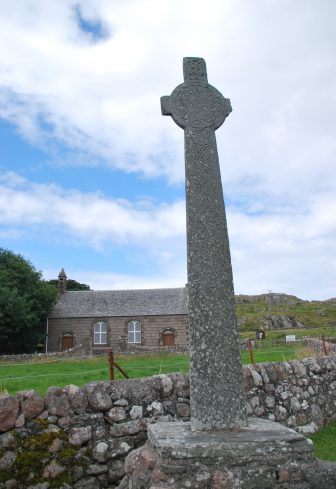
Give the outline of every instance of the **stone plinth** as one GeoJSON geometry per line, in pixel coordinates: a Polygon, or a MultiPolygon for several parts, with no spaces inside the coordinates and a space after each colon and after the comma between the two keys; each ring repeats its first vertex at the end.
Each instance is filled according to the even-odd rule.
{"type": "MultiPolygon", "coordinates": [[[[145,488],[156,489],[180,489],[184,488],[201,489],[270,489],[274,488],[291,489],[310,489],[316,487],[314,483],[309,481],[319,470],[318,463],[312,453],[312,443],[296,432],[277,423],[251,418],[248,427],[236,431],[196,432],[190,430],[190,423],[159,423],[148,427],[148,443],[143,447],[133,452],[128,458],[125,465],[128,476],[128,488],[133,489],[145,488]]],[[[321,482],[320,489],[325,486],[321,482]]]]}

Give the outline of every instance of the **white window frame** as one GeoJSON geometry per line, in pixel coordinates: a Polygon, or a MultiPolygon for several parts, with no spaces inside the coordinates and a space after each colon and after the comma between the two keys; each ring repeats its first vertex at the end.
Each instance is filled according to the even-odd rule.
{"type": "Polygon", "coordinates": [[[93,344],[96,345],[106,345],[107,343],[107,323],[104,321],[99,321],[94,324],[93,337],[93,344]]]}
{"type": "Polygon", "coordinates": [[[140,344],[141,342],[141,322],[137,320],[131,320],[133,321],[129,321],[127,325],[128,343],[135,344],[140,344]]]}

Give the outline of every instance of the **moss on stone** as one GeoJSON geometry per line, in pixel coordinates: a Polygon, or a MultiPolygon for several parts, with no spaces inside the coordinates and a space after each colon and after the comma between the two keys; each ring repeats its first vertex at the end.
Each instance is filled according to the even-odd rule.
{"type": "Polygon", "coordinates": [[[7,481],[8,480],[13,479],[13,476],[12,471],[6,470],[0,470],[0,483],[3,483],[7,481]]]}
{"type": "Polygon", "coordinates": [[[64,461],[68,462],[69,459],[73,459],[76,454],[77,453],[75,449],[70,446],[66,446],[59,452],[59,456],[62,461],[64,461]]]}
{"type": "Polygon", "coordinates": [[[10,479],[16,479],[20,487],[25,487],[28,481],[30,485],[41,483],[48,481],[50,488],[60,488],[64,482],[72,486],[73,480],[72,474],[74,463],[73,463],[76,450],[72,448],[69,443],[67,434],[62,430],[57,432],[43,431],[37,434],[28,435],[18,440],[17,456],[11,471],[2,471],[0,482],[4,482],[10,479]],[[61,464],[65,471],[53,478],[47,478],[42,476],[46,466],[54,459],[61,464]],[[52,454],[49,450],[53,442],[57,438],[63,441],[63,449],[57,454],[52,454]]]}

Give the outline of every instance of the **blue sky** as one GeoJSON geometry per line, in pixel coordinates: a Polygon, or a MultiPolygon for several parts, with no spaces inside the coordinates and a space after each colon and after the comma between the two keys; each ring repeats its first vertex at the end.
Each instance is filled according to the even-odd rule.
{"type": "Polygon", "coordinates": [[[336,130],[335,1],[327,0],[317,4],[314,0],[209,0],[205,8],[204,2],[184,0],[90,0],[80,1],[25,0],[14,4],[0,2],[0,246],[21,254],[42,271],[45,278],[55,278],[63,266],[69,277],[90,284],[93,289],[139,288],[183,286],[186,282],[186,264],[183,133],[170,118],[160,116],[160,96],[169,94],[182,80],[182,56],[198,56],[206,58],[209,82],[231,99],[233,111],[217,134],[217,138],[228,221],[236,293],[258,294],[269,290],[294,294],[305,299],[325,299],[336,296],[336,196],[335,134],[336,130]]]}

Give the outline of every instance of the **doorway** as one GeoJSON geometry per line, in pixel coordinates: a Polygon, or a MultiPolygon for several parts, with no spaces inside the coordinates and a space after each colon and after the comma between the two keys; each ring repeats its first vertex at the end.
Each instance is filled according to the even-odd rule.
{"type": "Polygon", "coordinates": [[[163,346],[174,346],[174,333],[171,331],[167,331],[163,333],[163,346]]]}
{"type": "Polygon", "coordinates": [[[73,335],[71,334],[65,334],[62,336],[61,351],[64,351],[73,348],[73,335]]]}

